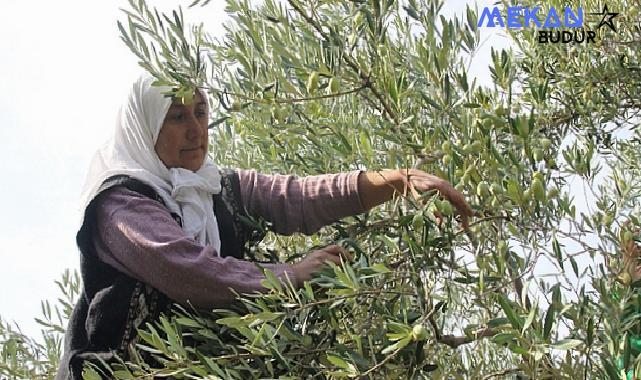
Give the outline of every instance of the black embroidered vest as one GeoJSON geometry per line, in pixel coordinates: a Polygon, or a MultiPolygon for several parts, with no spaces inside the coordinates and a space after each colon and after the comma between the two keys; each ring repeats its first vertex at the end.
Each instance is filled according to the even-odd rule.
{"type": "MultiPolygon", "coordinates": [[[[84,223],[77,235],[76,239],[81,255],[80,267],[83,283],[83,290],[75,306],[66,332],[64,352],[55,380],[82,379],[82,368],[86,360],[94,361],[98,358],[110,363],[116,355],[122,358],[128,358],[128,346],[136,340],[136,329],[156,320],[163,313],[167,313],[173,303],[168,297],[159,291],[118,271],[98,259],[92,240],[96,226],[94,205],[93,201],[86,209],[84,223]]],[[[238,175],[233,169],[221,170],[222,192],[214,196],[214,211],[217,219],[221,242],[221,257],[231,256],[242,259],[245,254],[247,243],[259,241],[264,235],[264,230],[246,222],[248,218],[242,205],[238,175]]],[[[149,186],[135,179],[125,176],[118,176],[106,180],[103,189],[115,186],[124,186],[159,202],[164,205],[161,197],[149,186]]],[[[178,215],[173,215],[177,222],[182,224],[178,215]]]]}

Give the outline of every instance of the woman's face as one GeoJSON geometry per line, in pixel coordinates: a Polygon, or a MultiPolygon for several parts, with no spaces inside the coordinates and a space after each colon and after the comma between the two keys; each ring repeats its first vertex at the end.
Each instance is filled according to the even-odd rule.
{"type": "Polygon", "coordinates": [[[155,150],[158,156],[167,168],[183,168],[194,171],[199,170],[203,163],[208,150],[208,108],[207,103],[200,93],[196,91],[196,95],[192,104],[182,104],[180,99],[176,99],[171,105],[165,117],[155,145],[155,150]]]}

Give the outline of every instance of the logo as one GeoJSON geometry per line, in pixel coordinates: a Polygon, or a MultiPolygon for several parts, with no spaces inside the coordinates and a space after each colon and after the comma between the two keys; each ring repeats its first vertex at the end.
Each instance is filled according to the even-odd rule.
{"type": "Polygon", "coordinates": [[[600,29],[606,27],[616,33],[616,29],[613,20],[619,13],[610,11],[605,4],[601,12],[585,13],[583,7],[574,8],[566,7],[559,11],[551,6],[547,11],[538,6],[533,7],[511,6],[506,7],[505,18],[498,7],[484,7],[479,18],[477,26],[492,28],[499,27],[511,29],[526,28],[532,27],[545,30],[538,30],[538,43],[594,43],[600,29]],[[587,30],[585,19],[586,15],[600,20],[595,30],[587,30]]]}
{"type": "Polygon", "coordinates": [[[601,13],[590,13],[590,15],[598,16],[602,16],[601,20],[596,29],[598,30],[602,27],[607,26],[614,32],[616,33],[616,29],[613,22],[613,18],[620,14],[619,13],[613,12],[609,12],[607,5],[604,5],[603,9],[601,13]]]}

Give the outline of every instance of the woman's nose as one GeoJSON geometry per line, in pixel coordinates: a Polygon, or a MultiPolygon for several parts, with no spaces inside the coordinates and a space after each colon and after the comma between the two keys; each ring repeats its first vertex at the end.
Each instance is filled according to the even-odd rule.
{"type": "Polygon", "coordinates": [[[187,138],[191,140],[200,138],[206,129],[201,124],[198,118],[194,114],[190,114],[187,121],[188,125],[187,132],[187,138]]]}

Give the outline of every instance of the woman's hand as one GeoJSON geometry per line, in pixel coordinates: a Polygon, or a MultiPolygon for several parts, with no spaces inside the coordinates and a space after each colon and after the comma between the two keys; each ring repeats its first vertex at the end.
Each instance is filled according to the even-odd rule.
{"type": "Polygon", "coordinates": [[[368,209],[385,202],[391,200],[396,193],[406,195],[411,192],[414,196],[418,196],[418,192],[436,191],[442,196],[449,200],[456,209],[461,218],[461,222],[465,230],[468,228],[468,218],[474,214],[465,200],[463,195],[457,190],[447,181],[438,177],[417,169],[400,169],[396,170],[388,169],[362,173],[358,177],[359,195],[364,208],[368,209]]]}
{"type": "Polygon", "coordinates": [[[341,257],[348,259],[352,259],[346,249],[338,245],[328,245],[327,247],[312,251],[303,259],[299,262],[291,265],[293,271],[296,278],[297,285],[302,286],[304,281],[310,280],[315,273],[319,271],[329,262],[339,265],[341,264],[341,257]]]}
{"type": "Polygon", "coordinates": [[[472,216],[473,212],[465,200],[464,196],[447,181],[441,178],[417,169],[400,169],[399,172],[404,180],[403,192],[406,193],[406,189],[413,193],[415,197],[419,195],[416,192],[438,191],[439,194],[447,199],[456,209],[461,218],[461,222],[464,229],[467,229],[469,224],[468,218],[472,216]]]}

